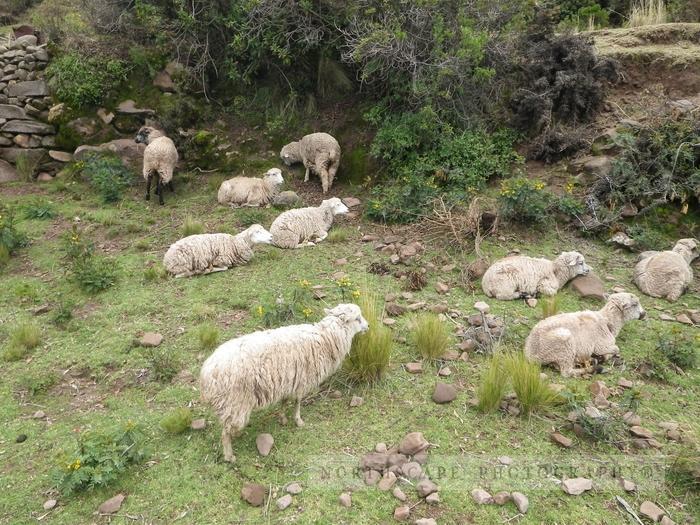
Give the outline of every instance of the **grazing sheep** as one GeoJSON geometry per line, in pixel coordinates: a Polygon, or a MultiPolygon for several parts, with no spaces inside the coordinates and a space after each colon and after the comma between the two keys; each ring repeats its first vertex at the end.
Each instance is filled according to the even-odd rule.
{"type": "Polygon", "coordinates": [[[334,219],[334,215],[347,213],[348,209],[339,198],[335,197],[323,201],[319,207],[311,207],[295,209],[283,212],[273,222],[270,228],[273,237],[272,244],[281,248],[296,248],[306,245],[312,246],[326,238],[334,219]]]}
{"type": "Polygon", "coordinates": [[[146,192],[145,199],[150,201],[150,193],[152,177],[155,174],[157,178],[156,187],[156,193],[158,196],[160,205],[164,205],[163,194],[163,188],[166,184],[172,192],[174,189],[172,180],[175,167],[178,161],[178,152],[172,140],[164,135],[162,131],[149,126],[142,126],[135,137],[135,143],[143,143],[147,145],[144,151],[143,158],[143,176],[146,181],[146,192]]]}
{"type": "Polygon", "coordinates": [[[253,258],[253,246],[257,244],[270,244],[272,240],[272,234],[256,223],[235,236],[223,233],[192,235],[179,240],[170,246],[163,259],[163,263],[167,271],[177,278],[223,271],[231,267],[247,264],[253,258]]]}
{"type": "Polygon", "coordinates": [[[539,295],[553,296],[570,280],[579,275],[585,275],[591,270],[585,263],[584,256],[577,252],[563,252],[553,262],[547,259],[533,258],[525,256],[510,256],[498,261],[488,268],[482,279],[482,287],[487,296],[503,300],[511,300],[539,295]]]}
{"type": "Polygon", "coordinates": [[[529,334],[525,344],[525,354],[528,359],[544,364],[555,364],[559,369],[561,374],[566,377],[573,377],[592,372],[593,368],[588,364],[593,356],[600,356],[604,360],[613,355],[618,355],[620,351],[616,344],[616,337],[627,321],[645,318],[646,313],[635,295],[628,293],[617,293],[611,295],[605,305],[599,311],[585,311],[561,314],[549,317],[537,323],[529,334]],[[575,364],[584,363],[585,367],[581,369],[575,369],[575,364]]]}
{"type": "Polygon", "coordinates": [[[224,458],[227,462],[235,461],[231,441],[247,424],[252,411],[289,398],[296,400],[295,421],[298,427],[304,424],[300,414],[301,400],[336,371],[350,349],[352,340],[355,335],[368,329],[368,324],[357,305],[351,304],[341,304],[332,309],[325,309],[326,317],[317,323],[289,326],[252,333],[229,341],[221,345],[203,364],[200,375],[200,387],[202,399],[212,404],[221,421],[224,458]]]}
{"type": "Polygon", "coordinates": [[[692,261],[700,255],[698,241],[691,238],[679,240],[671,251],[658,252],[654,251],[643,252],[639,257],[638,262],[635,268],[633,280],[639,290],[648,295],[654,297],[664,298],[673,303],[681,297],[693,279],[693,272],[690,265],[692,261]]]}
{"type": "Polygon", "coordinates": [[[341,156],[341,149],[336,139],[327,133],[314,133],[305,136],[299,141],[292,142],[284,146],[280,153],[280,157],[287,166],[295,163],[302,162],[306,169],[304,182],[308,182],[310,170],[314,171],[321,179],[324,194],[332,187],[333,181],[338,168],[341,156]]]}
{"type": "Polygon", "coordinates": [[[281,170],[277,168],[272,168],[266,172],[263,178],[237,177],[224,181],[221,185],[218,192],[218,203],[230,205],[234,209],[242,206],[253,207],[265,206],[271,204],[277,195],[280,187],[284,182],[281,170]]]}

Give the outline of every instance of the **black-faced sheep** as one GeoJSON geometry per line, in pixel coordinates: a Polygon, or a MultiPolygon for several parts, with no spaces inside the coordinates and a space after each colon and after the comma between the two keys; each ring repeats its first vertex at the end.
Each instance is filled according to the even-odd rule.
{"type": "Polygon", "coordinates": [[[341,151],[338,141],[328,133],[314,133],[305,136],[299,141],[292,142],[284,146],[279,154],[282,160],[287,166],[299,162],[303,163],[306,169],[304,182],[308,182],[310,170],[315,172],[321,180],[324,195],[332,186],[334,178],[339,166],[341,155],[341,151]]]}
{"type": "Polygon", "coordinates": [[[326,316],[317,323],[290,326],[248,334],[222,344],[203,364],[200,375],[200,387],[202,399],[211,404],[219,417],[222,425],[222,442],[225,461],[235,462],[231,441],[247,424],[252,411],[286,399],[296,399],[295,422],[299,427],[304,424],[300,414],[301,400],[336,371],[350,350],[352,340],[355,335],[368,329],[368,324],[357,305],[351,304],[340,304],[334,308],[325,310],[326,316]]]}
{"type": "Polygon", "coordinates": [[[634,271],[633,281],[639,289],[648,296],[664,298],[673,303],[681,297],[693,279],[693,273],[690,263],[700,255],[698,241],[691,238],[679,240],[671,251],[658,252],[654,251],[643,252],[640,256],[634,271]]]}
{"type": "Polygon", "coordinates": [[[629,293],[617,293],[611,295],[604,307],[597,311],[584,311],[554,315],[539,322],[534,326],[525,342],[525,355],[531,360],[543,364],[555,364],[563,376],[568,377],[578,376],[594,371],[588,364],[593,356],[600,357],[604,360],[614,355],[619,355],[620,351],[616,344],[616,338],[625,323],[631,320],[642,319],[647,315],[636,295],[629,293]],[[576,369],[576,364],[584,364],[584,368],[576,369]]]}
{"type": "Polygon", "coordinates": [[[166,184],[172,192],[174,189],[172,180],[175,167],[178,161],[178,152],[172,140],[164,135],[162,131],[149,126],[142,126],[135,137],[135,143],[143,143],[147,145],[143,155],[143,176],[146,183],[146,190],[145,199],[150,200],[151,183],[154,174],[157,178],[156,185],[156,193],[159,198],[160,205],[164,205],[163,194],[163,188],[166,184]]]}
{"type": "Polygon", "coordinates": [[[279,215],[273,222],[270,228],[273,237],[272,244],[281,248],[296,248],[307,245],[312,245],[326,238],[329,230],[333,223],[335,215],[348,213],[348,209],[339,198],[334,197],[323,201],[319,207],[311,207],[288,210],[279,215]]]}
{"type": "Polygon", "coordinates": [[[570,280],[579,275],[585,275],[591,270],[585,263],[584,256],[577,252],[563,252],[553,261],[546,259],[518,256],[507,257],[496,262],[486,271],[482,279],[482,287],[487,296],[502,300],[511,300],[542,295],[549,296],[554,295],[570,280]]]}
{"type": "Polygon", "coordinates": [[[284,181],[281,170],[277,168],[271,168],[262,178],[242,177],[237,177],[224,181],[219,188],[217,199],[220,204],[228,205],[234,208],[243,207],[255,207],[266,206],[272,203],[279,192],[280,187],[284,181]]]}

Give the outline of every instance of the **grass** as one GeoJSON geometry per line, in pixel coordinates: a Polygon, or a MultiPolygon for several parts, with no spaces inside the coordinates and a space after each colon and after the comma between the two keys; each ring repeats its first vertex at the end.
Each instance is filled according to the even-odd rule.
{"type": "Polygon", "coordinates": [[[17,157],[15,163],[15,167],[21,179],[27,182],[32,182],[37,174],[39,163],[38,158],[26,153],[20,153],[17,157]]]}
{"type": "Polygon", "coordinates": [[[509,380],[508,373],[504,366],[503,358],[501,353],[494,353],[490,359],[487,368],[483,374],[478,392],[478,409],[485,413],[489,413],[498,409],[507,389],[509,380]]]}
{"type": "Polygon", "coordinates": [[[666,5],[664,0],[635,0],[631,6],[628,23],[629,27],[637,27],[651,25],[662,24],[667,22],[667,14],[666,5]]]}
{"type": "Polygon", "coordinates": [[[195,219],[191,216],[187,216],[184,221],[181,231],[183,236],[187,237],[186,236],[202,234],[204,231],[204,227],[203,223],[195,219]]]}
{"type": "Polygon", "coordinates": [[[359,334],[354,337],[350,353],[344,362],[344,370],[352,382],[359,383],[374,383],[382,378],[388,365],[393,345],[393,335],[390,329],[382,323],[383,304],[376,292],[363,288],[360,292],[360,296],[357,302],[361,309],[364,317],[369,325],[369,330],[363,334],[359,334]]]}
{"type": "Polygon", "coordinates": [[[346,242],[354,236],[355,232],[353,228],[342,226],[331,229],[328,234],[326,241],[330,243],[342,243],[346,242]]]}
{"type": "Polygon", "coordinates": [[[411,331],[411,337],[413,342],[421,356],[425,359],[437,359],[443,356],[449,348],[452,342],[452,338],[449,327],[437,314],[425,313],[417,317],[411,331]]]}
{"type": "Polygon", "coordinates": [[[540,298],[539,301],[540,306],[542,315],[542,319],[558,314],[560,310],[560,302],[558,294],[553,296],[540,298]]]}
{"type": "Polygon", "coordinates": [[[551,389],[547,381],[541,377],[541,370],[539,365],[528,360],[521,351],[508,353],[504,358],[504,366],[508,373],[514,391],[520,404],[521,412],[527,415],[537,411],[547,410],[563,401],[558,393],[551,389]]]}
{"type": "Polygon", "coordinates": [[[237,211],[236,218],[238,223],[242,228],[246,228],[252,225],[257,224],[263,224],[266,220],[266,214],[263,210],[249,209],[242,209],[237,211]]]}
{"type": "Polygon", "coordinates": [[[192,420],[192,414],[190,410],[186,408],[176,408],[160,420],[160,427],[167,432],[173,434],[179,434],[184,432],[190,427],[192,420]]]}
{"type": "Polygon", "coordinates": [[[3,353],[4,360],[9,361],[15,361],[21,359],[33,349],[39,345],[41,338],[41,332],[39,328],[36,324],[29,322],[24,322],[11,329],[9,340],[3,353]]]}
{"type": "Polygon", "coordinates": [[[218,328],[213,323],[203,323],[197,330],[197,336],[201,349],[206,350],[210,350],[217,346],[220,338],[220,333],[218,328]]]}

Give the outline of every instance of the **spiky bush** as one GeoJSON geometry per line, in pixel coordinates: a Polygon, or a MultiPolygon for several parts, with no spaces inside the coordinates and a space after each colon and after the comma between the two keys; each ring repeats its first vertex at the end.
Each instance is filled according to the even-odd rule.
{"type": "Polygon", "coordinates": [[[481,412],[488,413],[497,410],[504,395],[505,395],[509,380],[508,370],[506,370],[501,353],[492,354],[488,367],[483,374],[478,391],[478,407],[481,412]]]}
{"type": "Polygon", "coordinates": [[[550,388],[549,384],[540,376],[541,370],[539,364],[529,361],[522,352],[511,352],[504,357],[504,367],[508,372],[513,389],[517,396],[522,412],[526,414],[549,408],[561,402],[562,398],[550,388]]]}
{"type": "Polygon", "coordinates": [[[379,295],[366,289],[360,290],[360,296],[357,302],[361,309],[363,315],[369,325],[369,329],[366,333],[355,335],[350,352],[344,362],[344,369],[351,381],[370,383],[379,380],[383,375],[388,365],[393,344],[393,338],[391,330],[382,323],[383,308],[379,295]]]}
{"type": "Polygon", "coordinates": [[[437,314],[426,313],[420,315],[416,318],[412,328],[411,335],[414,344],[423,358],[428,359],[437,359],[443,356],[450,346],[452,339],[449,327],[437,314]]]}
{"type": "Polygon", "coordinates": [[[168,433],[179,434],[185,431],[190,427],[192,420],[192,415],[190,410],[186,408],[177,408],[170,412],[160,420],[160,427],[168,433]]]}
{"type": "Polygon", "coordinates": [[[203,350],[211,350],[217,345],[220,335],[218,327],[211,323],[204,323],[197,329],[197,335],[200,345],[203,350]]]}

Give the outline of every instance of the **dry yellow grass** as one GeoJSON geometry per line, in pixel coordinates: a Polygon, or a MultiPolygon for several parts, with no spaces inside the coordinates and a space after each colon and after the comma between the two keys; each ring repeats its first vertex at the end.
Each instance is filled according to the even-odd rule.
{"type": "Polygon", "coordinates": [[[664,0],[640,0],[631,5],[631,7],[628,24],[631,27],[636,27],[666,23],[667,19],[667,12],[664,0]]]}

